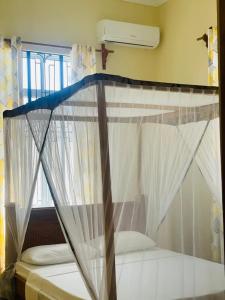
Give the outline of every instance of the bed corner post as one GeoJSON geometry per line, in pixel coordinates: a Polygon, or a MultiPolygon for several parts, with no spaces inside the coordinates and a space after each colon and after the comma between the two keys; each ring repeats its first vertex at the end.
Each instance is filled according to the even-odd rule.
{"type": "Polygon", "coordinates": [[[99,134],[100,146],[101,166],[102,180],[103,214],[103,222],[105,242],[105,248],[106,270],[106,287],[108,300],[117,300],[116,281],[115,254],[114,237],[114,231],[113,208],[112,197],[111,182],[110,165],[109,146],[108,133],[107,114],[106,110],[105,87],[104,82],[98,80],[97,85],[97,96],[98,118],[99,134]]]}
{"type": "MultiPolygon", "coordinates": [[[[219,69],[219,93],[220,101],[219,99],[220,113],[220,125],[221,147],[221,162],[222,182],[222,194],[223,216],[223,223],[225,223],[225,20],[224,16],[225,6],[225,1],[223,0],[217,0],[217,9],[218,39],[219,69]]],[[[224,240],[224,248],[223,250],[225,251],[225,237],[224,240]]],[[[225,257],[225,252],[224,253],[224,259],[225,257]]]]}

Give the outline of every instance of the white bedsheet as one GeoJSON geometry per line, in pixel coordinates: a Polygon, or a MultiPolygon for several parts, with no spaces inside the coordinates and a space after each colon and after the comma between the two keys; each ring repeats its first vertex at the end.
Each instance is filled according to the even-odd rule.
{"type": "MultiPolygon", "coordinates": [[[[116,257],[116,266],[118,300],[157,300],[180,299],[216,294],[225,290],[224,267],[219,264],[166,250],[158,249],[148,251],[125,254],[116,257]]],[[[32,300],[59,299],[59,300],[90,299],[81,277],[74,264],[66,264],[57,266],[43,267],[30,271],[28,278],[27,276],[26,293],[27,299],[32,300]]]]}
{"type": "Polygon", "coordinates": [[[42,266],[38,266],[29,264],[22,262],[17,262],[16,265],[16,273],[22,277],[23,278],[27,280],[30,274],[36,272],[34,273],[39,274],[43,276],[50,276],[60,274],[62,274],[62,272],[67,272],[65,273],[77,271],[77,268],[76,263],[69,263],[53,265],[42,266]]]}

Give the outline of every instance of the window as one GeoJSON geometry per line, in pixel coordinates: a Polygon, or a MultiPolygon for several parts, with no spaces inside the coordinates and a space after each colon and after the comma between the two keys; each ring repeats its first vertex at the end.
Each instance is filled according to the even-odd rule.
{"type": "MultiPolygon", "coordinates": [[[[47,53],[36,51],[23,51],[23,95],[24,103],[30,102],[39,98],[50,94],[60,90],[65,87],[69,86],[71,83],[71,63],[69,55],[61,55],[57,54],[47,53]]],[[[53,206],[52,199],[50,193],[42,168],[40,168],[37,182],[33,200],[33,207],[46,207],[53,206]]]]}
{"type": "Polygon", "coordinates": [[[29,51],[23,51],[23,93],[24,103],[30,102],[44,96],[46,96],[67,86],[71,84],[71,63],[69,55],[61,55],[48,53],[29,51]]]}

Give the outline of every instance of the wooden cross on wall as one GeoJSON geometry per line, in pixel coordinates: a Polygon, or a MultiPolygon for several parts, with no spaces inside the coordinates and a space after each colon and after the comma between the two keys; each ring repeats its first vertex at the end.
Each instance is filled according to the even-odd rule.
{"type": "Polygon", "coordinates": [[[108,50],[105,46],[105,44],[101,44],[101,49],[97,49],[96,51],[101,53],[102,59],[102,69],[105,70],[106,70],[106,66],[108,54],[113,53],[115,52],[112,50],[108,50]]]}
{"type": "Polygon", "coordinates": [[[207,48],[208,48],[208,36],[206,33],[201,36],[202,37],[197,38],[197,41],[199,41],[203,40],[204,41],[207,48]]]}

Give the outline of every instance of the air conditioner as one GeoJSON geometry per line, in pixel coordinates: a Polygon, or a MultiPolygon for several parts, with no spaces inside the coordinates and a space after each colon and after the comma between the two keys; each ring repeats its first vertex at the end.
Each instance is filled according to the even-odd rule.
{"type": "Polygon", "coordinates": [[[103,43],[114,43],[122,45],[137,47],[151,48],[151,49],[155,48],[159,45],[160,37],[160,31],[159,27],[148,26],[123,22],[108,20],[102,20],[97,23],[97,36],[98,42],[103,43]]]}

